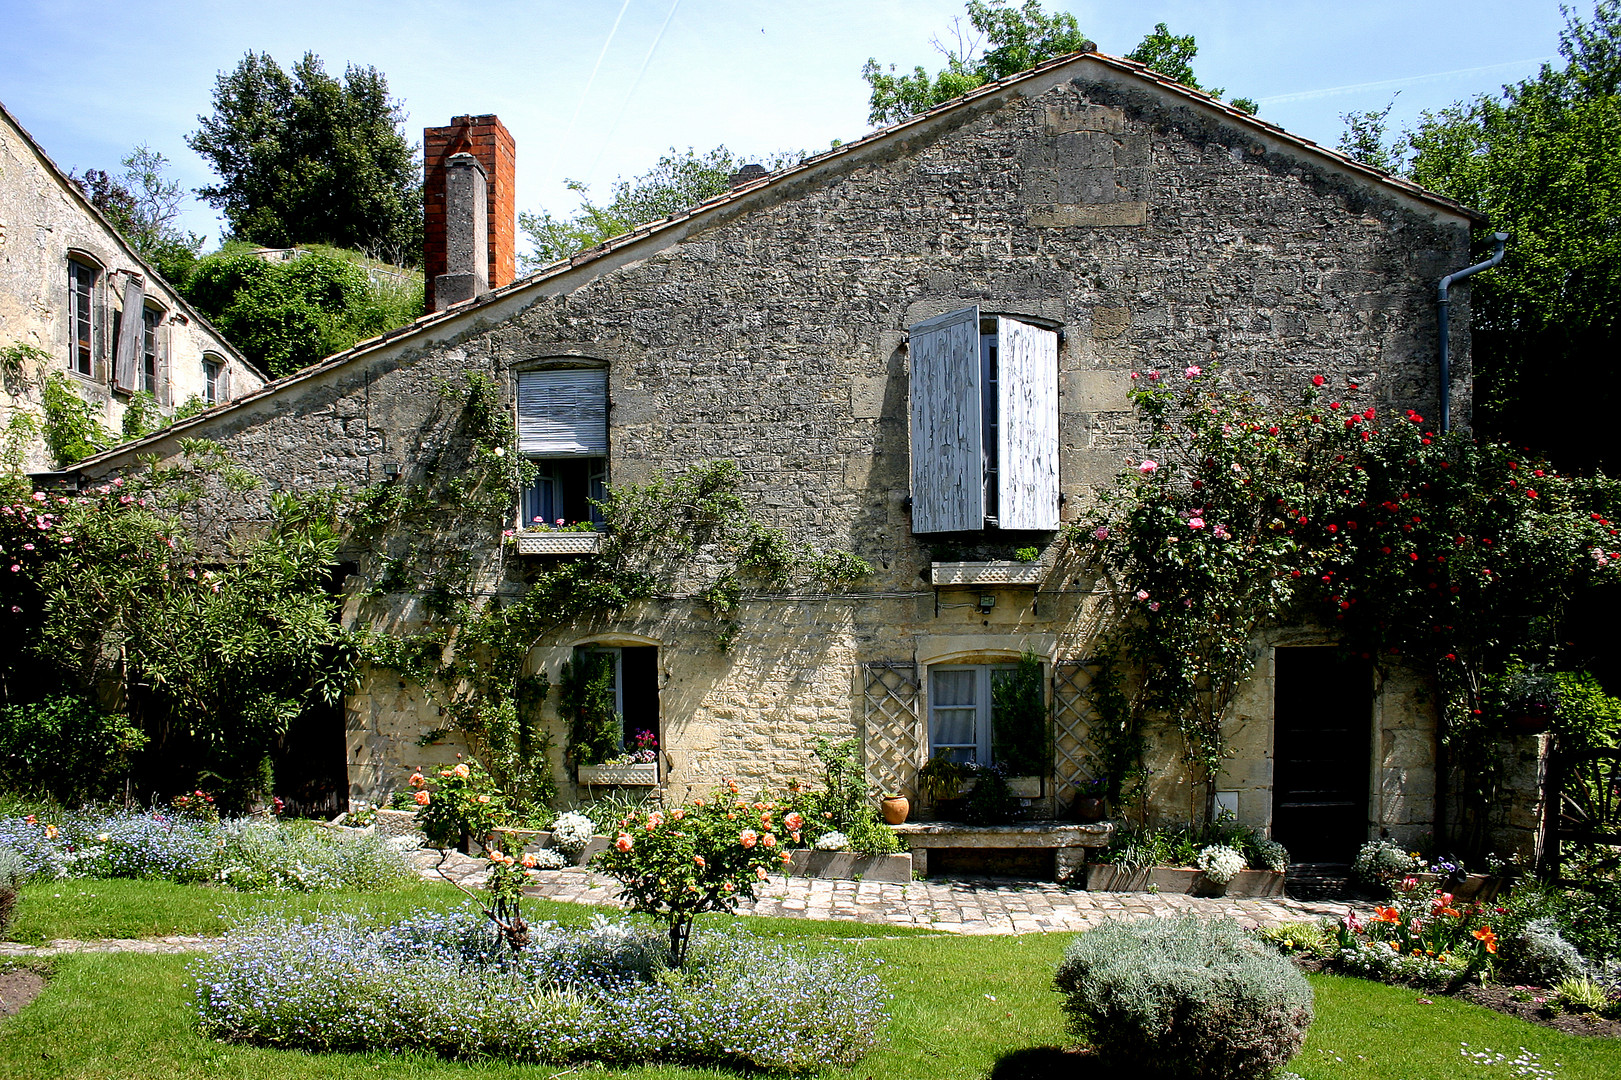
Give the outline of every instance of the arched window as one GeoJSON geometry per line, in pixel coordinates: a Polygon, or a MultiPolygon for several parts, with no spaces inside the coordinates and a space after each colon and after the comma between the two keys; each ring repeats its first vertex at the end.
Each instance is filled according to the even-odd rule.
{"type": "Polygon", "coordinates": [[[216,354],[205,354],[202,363],[204,375],[204,401],[210,406],[229,400],[229,391],[227,383],[227,370],[225,362],[216,354]]]}
{"type": "Polygon", "coordinates": [[[84,257],[74,254],[67,260],[68,291],[69,369],[82,376],[93,377],[95,360],[99,351],[97,333],[99,329],[97,314],[97,299],[101,273],[100,268],[84,257]]]}

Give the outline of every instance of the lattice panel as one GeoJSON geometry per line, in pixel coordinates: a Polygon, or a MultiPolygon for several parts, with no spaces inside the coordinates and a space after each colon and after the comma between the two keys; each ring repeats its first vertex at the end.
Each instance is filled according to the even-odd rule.
{"type": "Polygon", "coordinates": [[[865,707],[863,747],[867,781],[875,792],[896,792],[916,801],[917,797],[916,782],[926,743],[919,711],[920,687],[916,665],[911,662],[871,662],[863,665],[865,707]]]}
{"type": "Polygon", "coordinates": [[[1092,738],[1093,709],[1088,696],[1092,664],[1085,661],[1065,661],[1054,664],[1055,790],[1061,792],[1092,779],[1094,772],[1092,755],[1097,750],[1092,738]]]}

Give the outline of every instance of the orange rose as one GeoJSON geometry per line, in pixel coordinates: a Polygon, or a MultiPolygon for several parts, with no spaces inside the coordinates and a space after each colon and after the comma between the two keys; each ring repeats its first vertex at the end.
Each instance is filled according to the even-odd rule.
{"type": "Polygon", "coordinates": [[[455,776],[462,779],[467,779],[470,775],[470,768],[464,763],[459,763],[452,770],[455,776]]]}
{"type": "Polygon", "coordinates": [[[756,867],[756,874],[759,879],[764,880],[768,877],[766,870],[762,867],[756,867]]]}
{"type": "Polygon", "coordinates": [[[742,846],[748,849],[752,849],[758,841],[758,835],[753,829],[745,829],[739,835],[739,841],[742,846]]]}
{"type": "Polygon", "coordinates": [[[426,782],[425,778],[421,772],[416,772],[409,778],[409,784],[411,787],[420,788],[424,786],[426,782]]]}
{"type": "Polygon", "coordinates": [[[788,815],[784,820],[785,826],[791,831],[797,832],[803,828],[804,820],[800,814],[793,812],[788,815]]]}
{"type": "Polygon", "coordinates": [[[423,790],[415,793],[414,800],[419,806],[425,806],[429,804],[430,800],[430,794],[423,790]]]}
{"type": "Polygon", "coordinates": [[[631,851],[633,847],[633,841],[630,835],[622,833],[618,836],[615,845],[616,849],[622,853],[631,851]]]}
{"type": "Polygon", "coordinates": [[[533,853],[526,852],[523,856],[521,861],[522,865],[525,869],[534,869],[538,861],[533,853]]]}
{"type": "Polygon", "coordinates": [[[701,869],[706,868],[706,860],[701,856],[694,856],[694,863],[701,869]]]}
{"type": "Polygon", "coordinates": [[[768,832],[760,839],[764,847],[769,848],[775,847],[777,842],[775,836],[768,832]]]}

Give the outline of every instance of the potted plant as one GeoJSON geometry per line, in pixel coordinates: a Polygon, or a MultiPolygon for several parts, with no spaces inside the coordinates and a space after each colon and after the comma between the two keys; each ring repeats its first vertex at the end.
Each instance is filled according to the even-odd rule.
{"type": "Polygon", "coordinates": [[[1108,782],[1106,777],[1099,777],[1077,788],[1072,805],[1072,815],[1077,822],[1092,823],[1102,820],[1106,816],[1107,808],[1105,796],[1108,782]]]}
{"type": "Polygon", "coordinates": [[[1512,667],[1490,681],[1488,698],[1493,712],[1512,730],[1523,735],[1533,735],[1546,731],[1551,725],[1559,704],[1560,691],[1557,677],[1554,673],[1542,671],[1533,666],[1512,667]]]}
{"type": "Polygon", "coordinates": [[[881,802],[882,814],[887,825],[896,826],[904,824],[909,814],[910,804],[908,799],[897,793],[884,793],[881,802]]]}
{"type": "Polygon", "coordinates": [[[920,791],[929,801],[938,817],[945,817],[955,812],[955,805],[961,795],[965,781],[969,775],[968,767],[942,753],[931,758],[919,772],[918,780],[920,791]]]}

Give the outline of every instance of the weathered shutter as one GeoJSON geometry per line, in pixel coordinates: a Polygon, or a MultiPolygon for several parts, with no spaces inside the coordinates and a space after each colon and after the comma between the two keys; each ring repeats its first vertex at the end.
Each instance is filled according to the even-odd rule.
{"type": "Polygon", "coordinates": [[[603,369],[567,369],[520,373],[518,377],[518,428],[520,453],[545,457],[602,457],[607,455],[607,372],[603,369]]]}
{"type": "Polygon", "coordinates": [[[999,490],[997,522],[1000,529],[1056,530],[1059,526],[1058,413],[1057,333],[1014,320],[998,316],[998,442],[999,490]]]}
{"type": "Polygon", "coordinates": [[[173,406],[172,382],[170,356],[170,338],[171,334],[166,317],[160,314],[154,329],[154,346],[157,356],[154,395],[161,407],[167,408],[173,406]]]}
{"type": "Polygon", "coordinates": [[[219,371],[216,381],[215,403],[222,404],[231,401],[230,378],[230,363],[222,361],[219,366],[219,371]]]}
{"type": "Polygon", "coordinates": [[[977,306],[958,310],[914,325],[910,330],[911,470],[912,527],[914,534],[984,529],[985,523],[980,376],[979,313],[977,306]]]}
{"type": "Polygon", "coordinates": [[[144,287],[141,279],[132,275],[126,278],[122,314],[115,348],[114,369],[114,386],[128,393],[139,389],[139,364],[143,342],[144,322],[142,315],[144,308],[144,287]]]}

